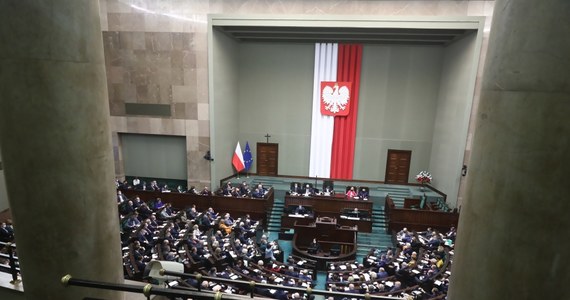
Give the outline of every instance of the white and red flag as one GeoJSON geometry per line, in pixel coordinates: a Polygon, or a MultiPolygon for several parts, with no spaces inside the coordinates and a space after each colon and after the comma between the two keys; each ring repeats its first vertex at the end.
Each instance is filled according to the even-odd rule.
{"type": "Polygon", "coordinates": [[[238,140],[232,159],[232,163],[234,167],[238,173],[245,169],[245,165],[243,157],[243,154],[238,140]]]}

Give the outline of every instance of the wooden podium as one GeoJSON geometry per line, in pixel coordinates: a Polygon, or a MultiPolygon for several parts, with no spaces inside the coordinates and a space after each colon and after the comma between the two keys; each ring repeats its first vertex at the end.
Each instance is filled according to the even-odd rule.
{"type": "Polygon", "coordinates": [[[357,226],[338,226],[336,218],[330,217],[318,217],[315,222],[307,225],[298,223],[294,224],[295,234],[293,240],[293,253],[299,256],[308,258],[317,261],[317,270],[326,270],[326,266],[327,262],[336,261],[351,260],[356,257],[357,226]],[[307,251],[313,238],[316,238],[321,247],[322,252],[312,254],[307,251]],[[338,249],[336,254],[334,249],[338,249]]]}

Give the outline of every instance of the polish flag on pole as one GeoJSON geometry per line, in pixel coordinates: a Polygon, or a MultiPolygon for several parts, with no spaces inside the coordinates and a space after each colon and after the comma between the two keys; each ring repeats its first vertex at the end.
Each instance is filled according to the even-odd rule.
{"type": "Polygon", "coordinates": [[[238,173],[245,169],[245,166],[242,151],[238,140],[235,151],[232,158],[232,163],[234,167],[238,173]]]}

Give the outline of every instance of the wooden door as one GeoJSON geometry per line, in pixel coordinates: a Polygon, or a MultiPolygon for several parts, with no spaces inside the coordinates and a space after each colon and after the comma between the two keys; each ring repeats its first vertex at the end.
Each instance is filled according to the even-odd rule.
{"type": "Polygon", "coordinates": [[[257,175],[268,176],[277,176],[278,172],[278,143],[257,143],[257,175]]]}
{"type": "Polygon", "coordinates": [[[385,183],[394,184],[407,184],[408,182],[409,173],[411,158],[411,151],[407,150],[400,150],[388,149],[385,178],[385,183]]]}

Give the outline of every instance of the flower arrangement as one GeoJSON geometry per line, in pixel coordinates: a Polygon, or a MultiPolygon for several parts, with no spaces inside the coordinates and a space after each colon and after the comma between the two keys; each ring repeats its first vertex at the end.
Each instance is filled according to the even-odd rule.
{"type": "Polygon", "coordinates": [[[432,180],[432,175],[427,171],[422,171],[417,175],[416,176],[416,181],[422,184],[430,183],[432,180]]]}

